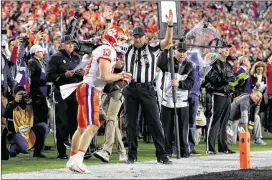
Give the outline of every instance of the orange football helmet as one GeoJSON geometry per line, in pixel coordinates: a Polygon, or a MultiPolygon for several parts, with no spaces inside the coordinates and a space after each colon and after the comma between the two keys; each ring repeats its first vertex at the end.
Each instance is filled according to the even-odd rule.
{"type": "Polygon", "coordinates": [[[116,27],[111,27],[106,30],[103,35],[103,40],[102,38],[103,42],[104,42],[112,46],[113,47],[117,46],[118,44],[118,38],[125,33],[124,32],[120,27],[118,27],[114,26],[116,27]]]}

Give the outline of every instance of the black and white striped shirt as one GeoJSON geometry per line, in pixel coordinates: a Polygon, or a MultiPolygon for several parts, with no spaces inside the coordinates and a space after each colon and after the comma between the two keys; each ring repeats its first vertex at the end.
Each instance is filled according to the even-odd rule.
{"type": "Polygon", "coordinates": [[[160,46],[160,42],[156,42],[158,43],[144,45],[142,48],[138,49],[134,47],[134,45],[129,46],[125,56],[125,68],[126,72],[130,72],[133,76],[134,82],[141,83],[145,83],[149,82],[154,81],[155,77],[156,67],[157,61],[161,51],[160,46]]]}

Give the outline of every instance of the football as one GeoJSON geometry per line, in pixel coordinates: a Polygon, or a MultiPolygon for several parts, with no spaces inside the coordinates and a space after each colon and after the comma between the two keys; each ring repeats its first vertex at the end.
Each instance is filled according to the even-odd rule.
{"type": "Polygon", "coordinates": [[[116,89],[121,89],[127,86],[128,84],[128,82],[124,80],[117,80],[119,81],[115,81],[113,84],[116,89]]]}

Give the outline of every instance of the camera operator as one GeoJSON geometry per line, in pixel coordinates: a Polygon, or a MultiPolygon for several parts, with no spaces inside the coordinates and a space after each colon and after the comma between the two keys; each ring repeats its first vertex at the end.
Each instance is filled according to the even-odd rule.
{"type": "Polygon", "coordinates": [[[75,55],[74,50],[74,46],[76,42],[71,35],[64,35],[61,40],[61,49],[55,54],[51,56],[46,69],[46,76],[48,82],[53,82],[55,89],[54,88],[55,99],[57,102],[55,111],[56,117],[56,132],[58,156],[57,158],[63,159],[67,159],[66,148],[69,149],[71,145],[69,141],[69,134],[72,139],[72,137],[77,128],[77,113],[78,105],[75,92],[63,101],[59,90],[59,86],[66,84],[77,83],[82,81],[84,72],[82,69],[76,71],[72,70],[81,62],[79,56],[75,55]]]}
{"type": "Polygon", "coordinates": [[[33,125],[33,121],[32,100],[29,96],[25,90],[24,86],[17,86],[14,90],[15,97],[13,101],[9,102],[4,113],[3,117],[12,120],[7,121],[7,125],[9,133],[8,138],[11,139],[10,153],[11,157],[15,157],[19,153],[27,153],[28,147],[28,141],[29,134],[32,129],[35,134],[36,138],[34,148],[35,146],[33,157],[43,158],[47,157],[42,154],[44,147],[45,140],[48,129],[48,126],[44,123],[40,123],[33,125]]]}

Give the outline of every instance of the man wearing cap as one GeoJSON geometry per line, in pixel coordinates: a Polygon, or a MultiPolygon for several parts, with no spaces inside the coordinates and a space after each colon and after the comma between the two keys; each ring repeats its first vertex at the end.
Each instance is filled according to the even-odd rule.
{"type": "Polygon", "coordinates": [[[163,58],[159,58],[157,65],[163,72],[162,84],[161,88],[163,92],[162,98],[161,113],[161,119],[163,124],[165,139],[165,147],[167,154],[172,155],[173,152],[172,147],[174,127],[174,105],[172,97],[172,86],[177,87],[177,101],[176,105],[179,125],[179,134],[181,157],[189,157],[190,154],[188,142],[189,120],[189,106],[188,101],[189,91],[193,87],[194,83],[194,68],[192,63],[187,60],[187,48],[185,42],[179,42],[174,52],[174,65],[175,79],[171,81],[170,60],[167,56],[163,58]]]}
{"type": "Polygon", "coordinates": [[[44,49],[39,45],[33,45],[30,50],[31,59],[29,60],[28,65],[28,70],[30,78],[30,92],[32,99],[33,108],[34,116],[34,123],[38,123],[43,122],[47,124],[47,120],[48,108],[46,98],[47,94],[46,79],[45,69],[44,56],[44,49]]]}
{"type": "Polygon", "coordinates": [[[134,28],[133,33],[133,45],[129,46],[127,51],[125,55],[125,71],[129,72],[133,75],[133,79],[129,85],[123,91],[124,99],[125,97],[124,105],[126,112],[126,126],[128,146],[128,159],[127,163],[132,164],[137,160],[137,124],[138,110],[140,104],[141,106],[146,120],[148,120],[148,126],[152,136],[156,149],[156,155],[158,162],[166,164],[171,164],[167,156],[165,149],[165,145],[163,131],[161,123],[159,117],[159,113],[154,85],[157,60],[161,50],[165,49],[169,44],[172,40],[173,32],[173,14],[170,9],[167,19],[168,26],[166,31],[165,38],[161,41],[157,43],[151,44],[146,43],[146,35],[144,30],[142,27],[138,27],[134,28]]]}
{"type": "Polygon", "coordinates": [[[226,62],[226,59],[229,55],[229,46],[223,41],[223,47],[219,51],[219,55],[216,61],[212,64],[212,68],[205,78],[206,87],[206,91],[212,94],[212,104],[210,121],[208,127],[207,135],[206,148],[207,154],[216,154],[215,146],[217,137],[218,135],[218,152],[227,153],[225,154],[236,153],[229,149],[227,145],[227,132],[226,134],[227,123],[230,115],[231,105],[231,98],[234,91],[233,87],[228,84],[231,82],[237,81],[233,71],[231,65],[226,62]]]}
{"type": "Polygon", "coordinates": [[[77,83],[82,81],[84,72],[83,70],[79,70],[75,71],[73,70],[81,61],[77,55],[73,53],[74,49],[74,45],[76,41],[73,39],[71,35],[64,35],[61,40],[61,47],[59,51],[55,54],[51,56],[47,66],[46,72],[47,82],[53,82],[55,87],[54,90],[55,99],[57,103],[55,107],[56,127],[56,136],[57,142],[58,158],[63,159],[67,159],[66,148],[70,149],[69,136],[71,139],[74,133],[77,128],[77,110],[78,106],[76,98],[76,92],[72,93],[69,97],[63,100],[60,93],[59,86],[66,84],[77,83]]]}

